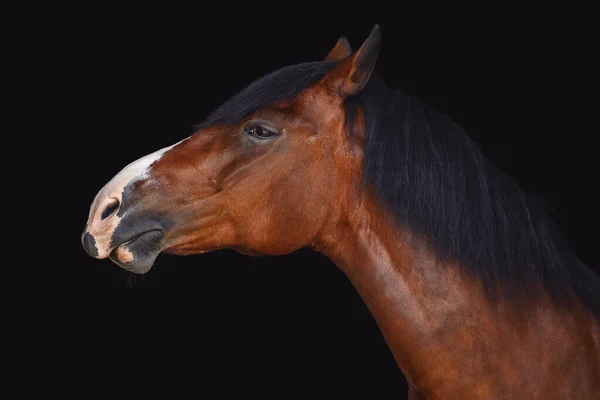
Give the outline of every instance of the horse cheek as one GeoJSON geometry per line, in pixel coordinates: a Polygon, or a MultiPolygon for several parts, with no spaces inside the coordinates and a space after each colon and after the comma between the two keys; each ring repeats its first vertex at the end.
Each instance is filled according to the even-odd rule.
{"type": "MultiPolygon", "coordinates": [[[[327,201],[327,190],[307,190],[312,186],[307,182],[294,181],[288,183],[286,188],[273,193],[272,201],[275,206],[269,218],[270,223],[268,229],[271,245],[275,245],[277,253],[284,254],[295,251],[310,244],[324,223],[330,201],[327,201]]],[[[311,176],[310,180],[315,179],[314,175],[306,174],[311,176]]]]}

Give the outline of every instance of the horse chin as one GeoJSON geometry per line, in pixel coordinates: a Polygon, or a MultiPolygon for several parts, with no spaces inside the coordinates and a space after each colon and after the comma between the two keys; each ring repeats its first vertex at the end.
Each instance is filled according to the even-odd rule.
{"type": "Polygon", "coordinates": [[[109,257],[112,261],[122,268],[133,273],[139,274],[143,274],[149,271],[153,265],[157,257],[161,250],[160,245],[163,234],[159,231],[149,231],[130,240],[116,247],[111,253],[109,257]]]}

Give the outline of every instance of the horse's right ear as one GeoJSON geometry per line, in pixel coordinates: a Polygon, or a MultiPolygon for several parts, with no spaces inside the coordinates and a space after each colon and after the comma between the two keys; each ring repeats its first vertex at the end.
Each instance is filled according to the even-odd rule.
{"type": "Polygon", "coordinates": [[[365,87],[373,71],[379,54],[381,41],[381,30],[379,26],[375,25],[370,34],[357,51],[344,59],[322,78],[322,82],[326,89],[342,98],[345,98],[357,93],[365,87]]]}

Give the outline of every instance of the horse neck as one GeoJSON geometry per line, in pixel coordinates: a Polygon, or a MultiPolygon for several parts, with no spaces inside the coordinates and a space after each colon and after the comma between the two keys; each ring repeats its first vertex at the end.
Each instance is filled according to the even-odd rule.
{"type": "MultiPolygon", "coordinates": [[[[393,216],[384,213],[372,199],[356,194],[353,199],[346,198],[340,211],[313,244],[313,248],[327,256],[347,275],[374,317],[398,364],[410,385],[424,391],[449,390],[448,385],[464,385],[474,397],[487,398],[497,389],[497,373],[505,373],[509,382],[517,372],[513,358],[502,364],[496,357],[504,352],[518,352],[526,347],[532,355],[536,352],[530,348],[537,347],[542,354],[552,348],[551,340],[541,344],[539,338],[552,328],[557,343],[574,341],[572,337],[565,338],[562,330],[555,328],[556,322],[564,316],[548,304],[549,300],[542,295],[538,304],[527,307],[527,311],[514,309],[501,301],[492,305],[486,296],[479,280],[461,273],[457,265],[449,262],[439,262],[423,242],[415,239],[410,232],[397,229],[393,216]],[[487,370],[491,380],[482,379],[482,375],[487,370]]],[[[568,326],[581,321],[563,320],[557,325],[568,326]]]]}
{"type": "Polygon", "coordinates": [[[471,310],[477,297],[477,287],[462,280],[454,268],[445,268],[436,265],[436,260],[425,248],[414,243],[410,234],[399,231],[391,223],[393,217],[381,215],[372,202],[362,200],[348,207],[354,211],[340,213],[335,224],[338,228],[326,233],[314,247],[328,257],[346,274],[365,302],[381,330],[397,362],[410,384],[414,375],[422,376],[423,372],[418,366],[421,360],[426,361],[425,352],[419,343],[431,343],[430,338],[440,332],[449,323],[448,317],[461,310],[467,302],[471,302],[471,310]]]}

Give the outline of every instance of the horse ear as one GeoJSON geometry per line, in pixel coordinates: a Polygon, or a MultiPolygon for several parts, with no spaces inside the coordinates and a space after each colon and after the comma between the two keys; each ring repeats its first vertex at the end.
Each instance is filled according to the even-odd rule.
{"type": "Polygon", "coordinates": [[[327,55],[324,60],[327,61],[340,60],[345,58],[352,54],[352,49],[346,37],[342,35],[338,40],[336,44],[327,55]]]}
{"type": "Polygon", "coordinates": [[[379,25],[375,25],[367,38],[355,53],[348,56],[324,76],[322,81],[326,88],[342,98],[345,98],[355,94],[362,90],[368,81],[373,71],[380,51],[381,37],[381,30],[379,25]]]}

